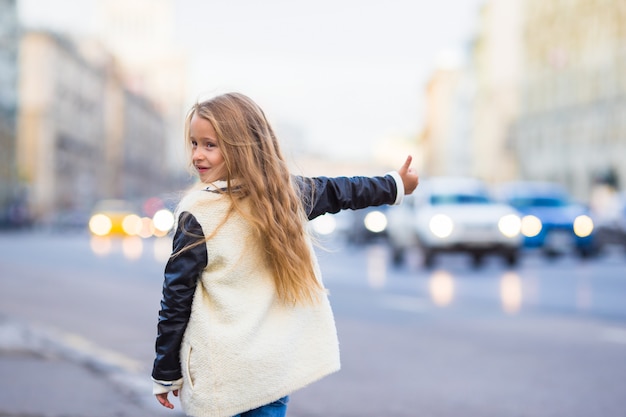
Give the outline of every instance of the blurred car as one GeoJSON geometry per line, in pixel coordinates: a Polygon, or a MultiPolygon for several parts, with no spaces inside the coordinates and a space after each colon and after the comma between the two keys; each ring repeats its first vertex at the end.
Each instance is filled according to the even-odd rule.
{"type": "Polygon", "coordinates": [[[57,211],[50,221],[49,226],[54,230],[59,232],[80,231],[84,231],[89,222],[91,214],[87,208],[72,208],[74,209],[62,210],[57,211]]]}
{"type": "Polygon", "coordinates": [[[89,229],[92,235],[99,236],[137,236],[142,238],[159,237],[165,236],[173,229],[175,221],[173,212],[163,200],[155,197],[145,201],[143,205],[143,212],[133,204],[125,200],[114,199],[104,200],[95,205],[89,220],[89,229]]]}
{"type": "Polygon", "coordinates": [[[602,207],[598,207],[592,217],[595,225],[595,236],[596,246],[600,249],[604,249],[610,247],[621,247],[626,250],[626,192],[619,192],[613,191],[608,194],[602,207]]]}
{"type": "Polygon", "coordinates": [[[520,234],[521,220],[516,210],[506,204],[496,202],[491,199],[486,184],[479,179],[464,177],[437,177],[421,181],[419,188],[400,205],[391,207],[389,213],[388,240],[393,254],[392,258],[395,264],[400,264],[407,249],[418,247],[422,250],[424,266],[432,267],[437,254],[447,252],[459,252],[471,255],[474,265],[479,266],[486,255],[495,254],[502,256],[508,265],[514,266],[518,261],[521,238],[520,234]]]}
{"type": "Polygon", "coordinates": [[[345,230],[345,236],[348,242],[354,244],[363,244],[381,239],[386,239],[388,222],[387,217],[388,205],[369,207],[357,210],[345,210],[345,216],[349,217],[347,226],[345,230]]]}
{"type": "Polygon", "coordinates": [[[387,219],[388,204],[382,206],[372,207],[356,210],[346,209],[334,214],[328,213],[318,217],[309,222],[309,226],[316,235],[339,240],[352,244],[363,244],[380,239],[386,239],[387,219]]]}
{"type": "Polygon", "coordinates": [[[594,253],[594,243],[593,236],[594,226],[588,210],[584,205],[573,202],[564,188],[559,184],[548,182],[518,181],[504,184],[497,188],[497,198],[518,210],[522,216],[522,231],[524,247],[541,249],[545,255],[551,257],[572,252],[584,257],[589,256],[594,253]]]}
{"type": "Polygon", "coordinates": [[[329,239],[332,240],[344,240],[348,229],[351,225],[351,217],[347,211],[341,211],[337,213],[327,213],[319,216],[309,222],[308,225],[314,234],[319,237],[324,237],[325,240],[329,239]]]}
{"type": "Polygon", "coordinates": [[[132,205],[125,200],[113,199],[99,201],[94,207],[89,222],[89,229],[92,234],[98,236],[129,236],[136,235],[141,226],[141,219],[132,205]]]}

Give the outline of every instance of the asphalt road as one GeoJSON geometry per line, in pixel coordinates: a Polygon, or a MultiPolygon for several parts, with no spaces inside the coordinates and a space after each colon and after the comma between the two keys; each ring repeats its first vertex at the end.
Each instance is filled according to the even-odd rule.
{"type": "MultiPolygon", "coordinates": [[[[516,269],[508,269],[496,259],[487,260],[483,268],[473,269],[463,256],[442,257],[431,271],[420,268],[417,253],[404,267],[392,268],[384,244],[350,247],[329,240],[318,254],[325,281],[330,290],[342,349],[342,370],[292,395],[289,413],[291,417],[344,416],[512,416],[626,416],[626,254],[615,252],[587,261],[566,257],[549,262],[533,253],[527,254],[516,269]]],[[[13,234],[0,234],[0,318],[18,324],[39,336],[41,348],[63,349],[69,361],[96,363],[103,373],[110,372],[142,401],[153,401],[148,391],[163,266],[169,250],[169,240],[125,241],[92,241],[84,234],[61,235],[42,233],[13,234]]],[[[2,391],[11,390],[11,381],[4,377],[0,381],[2,391]]],[[[0,327],[0,349],[6,335],[0,327]]]]}

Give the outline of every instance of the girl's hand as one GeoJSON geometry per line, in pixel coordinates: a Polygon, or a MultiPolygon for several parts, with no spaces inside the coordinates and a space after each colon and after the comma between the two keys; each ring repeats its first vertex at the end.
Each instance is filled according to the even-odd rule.
{"type": "Polygon", "coordinates": [[[404,191],[405,195],[411,194],[419,184],[419,178],[415,170],[410,167],[412,161],[412,157],[413,156],[409,155],[406,160],[404,164],[398,171],[399,174],[402,179],[404,186],[404,191]]]}
{"type": "MultiPolygon", "coordinates": [[[[172,409],[174,408],[174,406],[168,399],[168,393],[166,392],[167,393],[157,394],[155,395],[157,399],[161,405],[167,408],[172,409]]],[[[175,391],[172,391],[174,396],[178,397],[178,390],[173,390],[175,391]]]]}

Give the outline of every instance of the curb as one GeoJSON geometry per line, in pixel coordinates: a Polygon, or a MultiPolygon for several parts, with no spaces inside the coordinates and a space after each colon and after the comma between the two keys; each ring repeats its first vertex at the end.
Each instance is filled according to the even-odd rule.
{"type": "Polygon", "coordinates": [[[95,378],[99,378],[109,381],[113,390],[117,391],[129,401],[153,414],[167,412],[168,417],[176,417],[180,414],[162,408],[151,395],[152,383],[148,377],[142,373],[139,362],[114,352],[99,347],[95,344],[79,336],[64,333],[54,329],[34,325],[10,318],[4,315],[0,315],[0,354],[16,352],[27,352],[43,358],[58,358],[89,369],[93,373],[95,378]]]}

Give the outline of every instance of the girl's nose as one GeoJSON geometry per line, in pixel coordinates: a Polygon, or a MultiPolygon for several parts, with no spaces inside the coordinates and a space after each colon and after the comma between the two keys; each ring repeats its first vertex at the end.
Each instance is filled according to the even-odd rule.
{"type": "Polygon", "coordinates": [[[192,160],[195,161],[199,161],[203,159],[205,157],[199,149],[195,149],[192,154],[192,160]]]}

